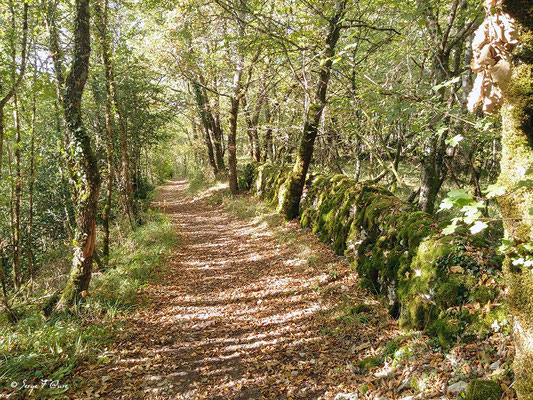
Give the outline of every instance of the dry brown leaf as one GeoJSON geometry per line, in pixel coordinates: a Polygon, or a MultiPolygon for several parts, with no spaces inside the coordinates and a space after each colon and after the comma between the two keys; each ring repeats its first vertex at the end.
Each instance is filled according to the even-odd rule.
{"type": "Polygon", "coordinates": [[[486,0],[484,4],[489,14],[484,21],[476,31],[473,41],[473,59],[471,65],[472,71],[478,73],[475,83],[468,97],[467,109],[472,113],[482,101],[484,113],[494,113],[502,106],[502,90],[507,88],[511,75],[510,53],[517,42],[517,35],[513,19],[508,15],[497,9],[492,10],[495,5],[499,4],[500,0],[486,0]]]}
{"type": "Polygon", "coordinates": [[[488,20],[485,20],[480,27],[476,30],[473,41],[472,42],[472,47],[474,51],[480,50],[485,44],[489,43],[489,37],[488,20]]]}
{"type": "Polygon", "coordinates": [[[496,5],[498,2],[498,0],[485,0],[484,3],[484,7],[487,9],[489,9],[496,5]]]}

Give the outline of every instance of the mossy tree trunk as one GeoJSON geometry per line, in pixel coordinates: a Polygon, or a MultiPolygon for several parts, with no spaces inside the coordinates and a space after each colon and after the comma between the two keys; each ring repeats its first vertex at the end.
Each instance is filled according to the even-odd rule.
{"type": "Polygon", "coordinates": [[[240,100],[238,97],[238,91],[240,90],[240,83],[241,75],[240,70],[236,74],[235,81],[238,81],[239,89],[235,91],[237,95],[231,98],[231,104],[229,122],[230,120],[230,131],[228,135],[228,154],[229,176],[229,188],[232,194],[237,194],[238,190],[237,171],[236,143],[237,123],[240,100]]]}
{"type": "Polygon", "coordinates": [[[230,104],[229,123],[230,127],[228,137],[228,155],[229,177],[229,188],[232,194],[238,194],[237,160],[237,155],[236,140],[238,120],[238,115],[241,101],[245,93],[242,83],[242,78],[245,58],[244,57],[244,50],[240,42],[243,38],[245,34],[244,17],[244,3],[238,5],[238,16],[237,20],[238,28],[238,40],[236,61],[233,79],[233,92],[230,98],[230,104]]]}
{"type": "MultiPolygon", "coordinates": [[[[533,219],[530,211],[533,206],[533,190],[523,188],[517,190],[517,184],[521,181],[528,179],[527,171],[531,166],[531,156],[533,156],[533,5],[530,0],[505,0],[504,8],[517,22],[520,40],[513,54],[513,70],[510,84],[504,91],[505,104],[502,113],[503,130],[502,135],[502,150],[501,171],[499,182],[506,190],[504,195],[499,198],[500,205],[507,234],[519,246],[532,240],[533,219]]],[[[513,265],[513,254],[508,254],[504,263],[504,271],[509,290],[508,299],[511,313],[513,317],[516,352],[514,367],[516,382],[515,388],[521,400],[533,400],[533,275],[531,269],[522,265],[513,265]]]]}
{"type": "Polygon", "coordinates": [[[202,124],[204,136],[204,140],[205,140],[209,163],[212,169],[214,174],[217,175],[219,171],[219,167],[217,162],[215,158],[215,153],[214,144],[212,140],[210,132],[213,128],[212,118],[208,114],[208,107],[207,103],[208,101],[204,95],[205,94],[198,82],[193,81],[192,84],[198,109],[198,111],[202,124]]]}
{"type": "Polygon", "coordinates": [[[105,85],[106,89],[105,104],[105,142],[107,165],[106,200],[102,216],[104,232],[103,251],[104,262],[107,263],[110,252],[110,217],[112,205],[112,198],[114,173],[112,149],[112,104],[113,100],[111,87],[112,75],[112,69],[109,44],[107,34],[108,8],[108,0],[101,0],[101,4],[97,4],[95,9],[98,14],[98,30],[102,51],[102,57],[105,73],[105,85]]]}
{"type": "Polygon", "coordinates": [[[64,115],[69,135],[73,140],[72,146],[76,149],[75,162],[77,182],[76,215],[77,229],[74,241],[74,257],[70,275],[66,286],[56,307],[56,311],[62,311],[71,307],[88,289],[91,277],[93,257],[95,248],[97,207],[100,188],[100,177],[97,164],[97,159],[93,150],[89,134],[85,128],[82,119],[82,109],[81,105],[84,88],[88,77],[89,63],[91,47],[90,42],[90,0],[76,0],[76,6],[73,56],[71,69],[65,80],[65,87],[63,99],[64,115]]]}
{"type": "Polygon", "coordinates": [[[284,214],[286,219],[293,219],[299,216],[299,206],[309,166],[313,155],[314,145],[323,111],[327,101],[326,95],[332,69],[336,46],[339,39],[342,27],[342,23],[346,10],[346,0],[338,0],[335,5],[335,13],[329,22],[329,28],[325,43],[323,58],[320,64],[319,76],[314,103],[311,104],[306,114],[299,148],[296,161],[291,174],[280,194],[278,210],[284,214]]]}
{"type": "Polygon", "coordinates": [[[262,162],[266,162],[268,159],[273,161],[273,155],[274,151],[273,146],[273,140],[272,117],[269,103],[266,101],[264,110],[265,122],[267,125],[265,134],[264,139],[264,147],[262,155],[262,162]]]}

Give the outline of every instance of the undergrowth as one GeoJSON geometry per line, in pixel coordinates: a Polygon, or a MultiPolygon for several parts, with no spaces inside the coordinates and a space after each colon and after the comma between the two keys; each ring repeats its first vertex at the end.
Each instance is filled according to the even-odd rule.
{"type": "Polygon", "coordinates": [[[0,325],[0,394],[15,392],[22,396],[31,392],[37,396],[52,397],[68,391],[67,378],[78,364],[86,359],[97,363],[107,361],[106,349],[120,325],[116,317],[139,305],[139,299],[137,295],[152,277],[152,270],[172,251],[176,244],[176,237],[173,226],[167,216],[159,212],[148,210],[145,220],[146,224],[121,239],[120,246],[111,253],[108,269],[94,273],[88,295],[74,313],[65,314],[46,319],[38,306],[30,306],[25,309],[23,318],[15,324],[9,324],[3,320],[0,325]]]}

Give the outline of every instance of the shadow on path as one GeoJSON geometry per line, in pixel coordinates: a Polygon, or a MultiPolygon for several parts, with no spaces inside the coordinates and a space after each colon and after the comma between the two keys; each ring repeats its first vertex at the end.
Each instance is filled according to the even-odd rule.
{"type": "MultiPolygon", "coordinates": [[[[88,387],[82,389],[88,397],[127,399],[332,399],[341,384],[353,388],[359,377],[352,363],[354,347],[362,340],[341,334],[331,335],[326,316],[348,289],[351,295],[361,295],[352,274],[336,282],[328,282],[329,276],[324,265],[341,262],[330,249],[311,234],[299,230],[302,240],[316,242],[323,265],[316,266],[298,258],[298,246],[294,244],[281,244],[267,227],[237,219],[227,214],[223,207],[186,195],[187,182],[178,180],[172,181],[163,188],[157,205],[173,219],[179,238],[179,245],[173,258],[160,268],[161,279],[148,287],[143,296],[147,297],[150,306],[128,317],[128,331],[116,341],[112,362],[78,374],[88,387]]],[[[364,326],[367,331],[380,330],[379,326],[364,326]]],[[[370,332],[360,332],[366,337],[370,332]]]]}

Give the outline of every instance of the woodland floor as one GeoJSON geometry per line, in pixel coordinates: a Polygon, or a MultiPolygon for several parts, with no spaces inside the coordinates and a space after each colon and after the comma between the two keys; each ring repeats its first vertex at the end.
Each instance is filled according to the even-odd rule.
{"type": "MultiPolygon", "coordinates": [[[[175,222],[179,243],[174,255],[156,271],[158,277],[141,293],[147,306],[125,317],[124,329],[109,350],[110,362],[83,366],[75,374],[83,383],[70,398],[142,399],[333,399],[340,393],[356,393],[363,399],[425,399],[458,398],[446,392],[448,385],[456,380],[495,374],[488,366],[496,360],[501,360],[500,381],[504,387],[509,383],[503,370],[512,354],[512,348],[506,338],[495,336],[475,344],[458,346],[446,355],[428,345],[428,338],[418,333],[404,336],[376,298],[358,287],[356,274],[324,244],[311,233],[302,230],[297,223],[272,225],[260,220],[245,221],[234,216],[207,196],[194,197],[186,192],[186,181],[172,181],[163,188],[155,205],[164,210],[175,222]],[[393,368],[385,347],[394,337],[400,346],[409,345],[410,356],[393,368]],[[380,364],[368,370],[360,368],[357,362],[368,356],[382,357],[380,364]],[[356,314],[350,312],[355,305],[364,303],[371,307],[356,314]]],[[[509,390],[503,398],[514,398],[509,390]]]]}

